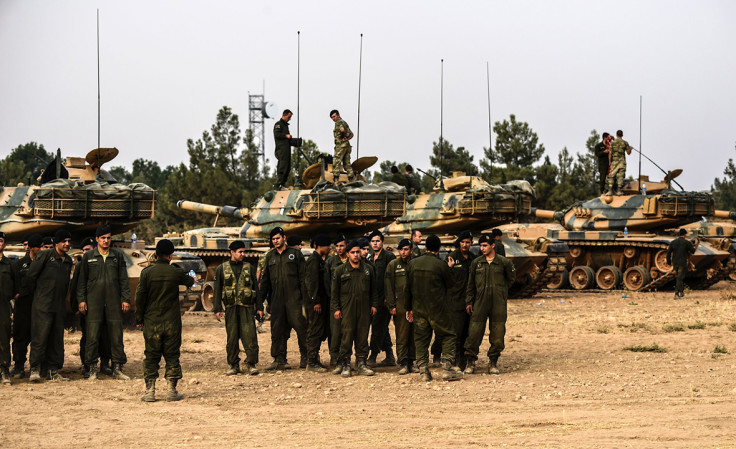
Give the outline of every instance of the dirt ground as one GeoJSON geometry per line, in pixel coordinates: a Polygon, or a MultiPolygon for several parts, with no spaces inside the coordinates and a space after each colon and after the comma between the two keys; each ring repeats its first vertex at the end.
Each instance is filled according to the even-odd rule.
{"type": "MultiPolygon", "coordinates": [[[[72,381],[30,384],[26,378],[0,390],[3,418],[0,422],[0,447],[20,447],[388,447],[604,447],[723,448],[736,446],[736,284],[721,283],[707,292],[689,292],[685,300],[673,301],[671,292],[635,294],[561,291],[543,293],[534,299],[510,301],[505,351],[500,360],[501,375],[477,374],[454,383],[420,381],[418,375],[398,376],[395,368],[378,369],[377,376],[345,379],[331,374],[315,374],[300,370],[225,377],[225,326],[206,316],[185,316],[182,355],[184,377],[180,391],[186,395],[182,403],[141,403],[144,384],[142,377],[143,335],[137,331],[126,332],[127,372],[135,379],[120,382],[104,377],[93,385],[79,375],[78,333],[66,334],[66,374],[72,381]],[[624,347],[656,344],[667,352],[631,352],[624,347]]],[[[270,363],[270,334],[259,334],[261,369],[270,363]]],[[[294,334],[289,341],[290,363],[299,364],[294,334]]],[[[481,348],[481,370],[487,367],[487,340],[481,348]]],[[[165,396],[164,383],[159,380],[159,396],[165,396]]],[[[322,359],[329,359],[324,345],[322,359]]]]}

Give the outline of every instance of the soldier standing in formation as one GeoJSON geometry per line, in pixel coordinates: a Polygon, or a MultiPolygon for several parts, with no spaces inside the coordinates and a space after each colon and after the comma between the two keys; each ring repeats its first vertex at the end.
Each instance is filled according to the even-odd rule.
{"type": "Polygon", "coordinates": [[[494,228],[491,232],[491,236],[495,242],[494,249],[496,254],[501,256],[506,257],[505,248],[502,239],[503,233],[500,229],[494,228]]]}
{"type": "Polygon", "coordinates": [[[454,364],[455,358],[456,335],[449,317],[448,311],[447,294],[453,283],[450,269],[454,263],[441,261],[438,256],[441,245],[440,239],[432,233],[426,240],[426,252],[421,256],[411,261],[408,267],[404,301],[405,305],[407,321],[414,323],[414,328],[417,362],[422,380],[429,382],[432,378],[428,365],[429,359],[429,346],[433,333],[442,343],[442,350],[443,380],[456,380],[462,378],[462,371],[454,364]]]}
{"type": "Polygon", "coordinates": [[[602,136],[602,141],[597,144],[594,148],[594,153],[597,159],[599,175],[599,188],[601,194],[605,192],[606,184],[606,179],[608,175],[609,165],[609,156],[610,152],[608,148],[610,141],[610,133],[604,132],[602,136]]]}
{"type": "Polygon", "coordinates": [[[177,390],[178,380],[182,378],[180,360],[182,325],[179,301],[179,284],[190,288],[194,283],[194,279],[186,274],[183,270],[170,264],[174,250],[174,245],[170,240],[162,239],[156,245],[157,262],[142,271],[136,291],[135,304],[135,319],[138,327],[142,328],[145,342],[145,356],[143,367],[146,390],[141,400],[147,402],[155,402],[155,382],[159,375],[159,365],[162,355],[165,360],[165,378],[169,382],[168,401],[178,401],[184,397],[177,390]]]}
{"type": "Polygon", "coordinates": [[[507,305],[508,289],[513,283],[515,279],[515,269],[511,261],[495,253],[495,240],[484,235],[479,238],[479,243],[482,255],[474,260],[470,266],[467,284],[466,305],[467,312],[470,316],[469,334],[465,344],[465,355],[467,363],[464,374],[474,374],[480,345],[484,336],[486,323],[488,322],[490,332],[489,339],[491,344],[487,354],[490,360],[488,374],[499,374],[497,363],[499,357],[504,348],[505,327],[507,316],[507,305]]]}
{"type": "Polygon", "coordinates": [[[223,311],[223,303],[225,308],[225,324],[227,336],[226,350],[229,369],[225,375],[235,375],[241,372],[239,354],[241,340],[246,354],[246,366],[250,375],[258,375],[257,365],[259,358],[259,348],[255,323],[255,315],[262,317],[263,313],[263,305],[257,299],[257,285],[255,268],[250,264],[244,261],[245,255],[245,244],[238,240],[229,245],[231,260],[216,267],[214,281],[214,310],[216,319],[221,322],[223,311]]]}
{"type": "Polygon", "coordinates": [[[348,125],[340,116],[339,111],[335,109],[330,112],[330,118],[335,122],[335,126],[333,132],[335,144],[333,163],[333,179],[336,184],[339,182],[339,176],[343,167],[347,174],[349,183],[354,179],[354,173],[350,162],[351,146],[349,140],[355,136],[348,125]]]}
{"type": "Polygon", "coordinates": [[[291,149],[290,140],[292,137],[289,130],[289,122],[293,115],[289,109],[285,109],[280,120],[274,124],[275,156],[278,162],[276,173],[277,178],[275,187],[277,190],[286,186],[291,167],[291,149]]]}
{"type": "MultiPolygon", "coordinates": [[[[331,293],[332,277],[336,268],[347,262],[348,257],[346,251],[347,240],[345,236],[341,234],[334,240],[335,249],[335,253],[326,260],[325,265],[324,284],[326,288],[326,293],[329,302],[331,299],[331,293]]],[[[338,363],[341,340],[341,322],[334,317],[328,310],[331,339],[329,343],[330,361],[330,367],[334,368],[338,363]]]]}
{"type": "Polygon", "coordinates": [[[268,252],[264,262],[264,268],[260,282],[259,301],[268,300],[269,305],[267,310],[271,315],[271,355],[275,361],[266,369],[273,370],[277,369],[282,370],[291,368],[287,361],[287,343],[292,329],[296,330],[299,349],[301,356],[300,367],[305,368],[307,364],[306,338],[307,320],[302,308],[307,296],[304,280],[305,276],[305,262],[302,253],[297,249],[287,247],[285,233],[281,227],[276,227],[270,233],[270,239],[274,246],[274,250],[268,252]]]}
{"type": "Polygon", "coordinates": [[[688,269],[689,256],[695,252],[695,248],[691,242],[684,237],[688,234],[685,228],[679,230],[679,237],[671,242],[668,247],[666,255],[666,260],[667,264],[672,265],[676,273],[676,285],[674,299],[684,298],[684,285],[683,281],[688,269]]]}
{"type": "Polygon", "coordinates": [[[31,340],[31,320],[33,293],[33,285],[28,283],[25,278],[33,260],[41,250],[43,240],[40,235],[35,234],[28,237],[27,242],[27,252],[25,256],[16,261],[16,269],[17,279],[16,288],[18,291],[14,307],[13,340],[12,348],[14,364],[13,370],[11,374],[13,378],[18,379],[25,377],[25,363],[27,359],[28,351],[31,340]]]}
{"type": "Polygon", "coordinates": [[[9,368],[11,361],[11,350],[10,346],[11,332],[11,300],[16,298],[16,291],[18,290],[16,284],[16,273],[15,268],[8,257],[3,255],[6,244],[6,237],[4,233],[0,231],[0,377],[2,384],[9,385],[11,384],[9,368]]]}
{"type": "Polygon", "coordinates": [[[610,170],[607,182],[608,188],[607,195],[624,195],[622,190],[626,171],[626,154],[630,155],[633,148],[623,138],[623,131],[619,130],[616,132],[617,138],[610,144],[610,158],[611,156],[610,170]],[[614,181],[616,184],[616,189],[614,193],[613,189],[614,181]]]}
{"type": "MultiPolygon", "coordinates": [[[[386,367],[396,366],[396,360],[393,353],[393,345],[389,331],[389,325],[391,317],[388,309],[382,300],[377,307],[377,313],[373,316],[371,324],[370,353],[367,362],[369,367],[381,366],[386,367]],[[377,357],[380,352],[385,352],[385,359],[378,364],[377,357]]],[[[375,230],[370,235],[369,239],[371,250],[367,256],[367,260],[373,267],[375,272],[376,286],[376,290],[379,298],[385,299],[385,286],[384,281],[387,265],[396,258],[394,254],[383,249],[384,237],[380,230],[375,230]]]]}
{"type": "Polygon", "coordinates": [[[356,365],[357,375],[371,376],[375,373],[367,367],[366,361],[369,349],[368,339],[371,317],[375,315],[380,301],[377,293],[374,270],[361,257],[361,250],[359,241],[353,240],[347,246],[348,262],[337,267],[333,274],[331,285],[331,312],[335,318],[341,322],[341,342],[338,366],[333,373],[348,377],[352,376],[350,362],[353,346],[355,347],[356,365]]]}
{"type": "Polygon", "coordinates": [[[398,374],[404,375],[415,371],[416,350],[412,323],[407,320],[406,311],[404,307],[407,269],[411,258],[411,241],[403,238],[398,244],[399,257],[394,259],[389,262],[385,272],[385,304],[394,320],[396,339],[396,356],[400,369],[398,374]]]}
{"type": "Polygon", "coordinates": [[[319,355],[321,344],[326,338],[330,347],[330,342],[328,338],[330,334],[329,305],[326,290],[325,275],[325,261],[330,249],[330,238],[326,235],[321,234],[314,237],[314,250],[306,262],[306,272],[305,279],[307,295],[307,302],[306,306],[308,319],[307,346],[308,359],[307,364],[307,370],[317,372],[327,372],[327,368],[320,362],[319,355]]]}
{"type": "Polygon", "coordinates": [[[66,310],[66,297],[68,292],[73,262],[67,254],[70,248],[71,240],[71,234],[64,229],[56,230],[54,238],[54,248],[39,252],[33,261],[26,276],[26,282],[35,285],[34,298],[32,304],[32,313],[30,366],[31,372],[30,379],[33,383],[41,381],[41,374],[48,375],[49,380],[57,380],[62,381],[69,380],[58,373],[63,366],[64,358],[64,318],[66,310]]]}
{"type": "Polygon", "coordinates": [[[124,349],[122,314],[130,311],[130,289],[126,263],[122,251],[111,247],[112,236],[110,226],[104,225],[97,228],[96,233],[97,248],[89,251],[82,257],[77,290],[77,298],[80,313],[85,315],[87,334],[85,357],[90,372],[89,379],[94,382],[98,377],[99,345],[102,323],[105,322],[109,336],[113,367],[113,378],[121,380],[130,380],[121,370],[127,360],[124,349]]]}

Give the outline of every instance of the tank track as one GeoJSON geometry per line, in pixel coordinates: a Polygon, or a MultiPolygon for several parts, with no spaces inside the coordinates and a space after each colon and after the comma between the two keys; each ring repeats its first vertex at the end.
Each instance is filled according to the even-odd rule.
{"type": "Polygon", "coordinates": [[[653,291],[665,286],[676,278],[676,274],[673,270],[661,276],[656,279],[652,280],[651,282],[644,286],[638,291],[642,292],[653,291]]]}
{"type": "Polygon", "coordinates": [[[736,272],[736,256],[732,255],[727,259],[727,263],[725,265],[721,264],[719,270],[712,276],[703,280],[692,285],[691,288],[697,290],[703,290],[708,288],[720,281],[726,279],[730,277],[732,273],[736,272]]]}
{"type": "Polygon", "coordinates": [[[548,257],[543,269],[535,276],[533,281],[519,291],[514,293],[513,298],[519,299],[532,297],[545,288],[555,274],[562,271],[566,266],[566,261],[564,256],[557,256],[556,255],[548,257]]]}

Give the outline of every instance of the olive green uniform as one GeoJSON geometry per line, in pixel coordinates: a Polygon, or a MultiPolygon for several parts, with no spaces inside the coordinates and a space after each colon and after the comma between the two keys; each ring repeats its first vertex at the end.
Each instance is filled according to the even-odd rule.
{"type": "Polygon", "coordinates": [[[358,267],[354,268],[349,261],[336,268],[333,274],[331,285],[331,305],[330,309],[333,316],[336,311],[341,311],[342,315],[341,324],[341,342],[339,356],[339,361],[344,364],[349,364],[353,346],[355,350],[356,361],[363,362],[367,359],[369,350],[368,339],[371,317],[371,308],[380,306],[380,301],[376,287],[375,271],[368,263],[361,261],[358,267]]]}
{"type": "Polygon", "coordinates": [[[393,173],[391,176],[390,181],[404,187],[407,187],[407,181],[406,176],[403,175],[399,173],[393,173]]]}
{"type": "Polygon", "coordinates": [[[287,349],[287,343],[292,329],[296,330],[299,349],[302,359],[306,360],[307,356],[306,345],[307,321],[303,306],[306,298],[305,277],[305,262],[302,253],[294,248],[286,247],[280,254],[277,249],[267,253],[261,278],[259,294],[259,300],[262,304],[265,299],[269,301],[271,320],[271,354],[275,361],[286,363],[287,349]]]}
{"type": "MultiPolygon", "coordinates": [[[[331,364],[338,361],[341,343],[341,320],[334,319],[334,314],[330,312],[329,324],[330,330],[329,353],[330,351],[331,364]]],[[[327,258],[325,262],[324,284],[326,288],[326,294],[329,305],[331,298],[331,293],[332,279],[335,269],[344,263],[347,263],[347,256],[345,260],[341,259],[337,253],[327,258]]]]}
{"type": "Polygon", "coordinates": [[[496,254],[501,256],[506,257],[505,247],[502,241],[497,241],[493,240],[495,241],[494,249],[496,254]]]}
{"type": "Polygon", "coordinates": [[[18,291],[16,283],[17,275],[11,260],[3,255],[0,259],[0,369],[6,372],[9,370],[11,359],[11,349],[10,345],[11,333],[11,306],[10,302],[18,291]]]}
{"type": "Polygon", "coordinates": [[[143,332],[145,343],[143,366],[145,380],[155,379],[159,377],[159,365],[162,355],[166,363],[165,379],[182,379],[182,372],[180,362],[180,356],[182,325],[179,301],[179,284],[190,288],[194,283],[194,279],[186,274],[182,269],[171,265],[166,260],[160,259],[142,271],[136,291],[135,300],[135,317],[137,325],[143,325],[143,332]]]}
{"type": "Polygon", "coordinates": [[[66,311],[66,297],[68,292],[73,263],[71,258],[67,255],[60,255],[55,248],[39,251],[34,259],[26,275],[26,281],[31,285],[35,285],[34,296],[32,304],[31,339],[30,362],[31,370],[44,370],[58,371],[63,367],[64,357],[64,319],[66,311]]]}
{"type": "Polygon", "coordinates": [[[352,133],[347,123],[341,117],[335,122],[335,126],[333,132],[335,144],[335,150],[333,161],[333,179],[337,182],[340,172],[344,168],[350,180],[355,176],[350,161],[351,149],[350,141],[344,141],[343,138],[350,138],[352,133]]]}
{"type": "Polygon", "coordinates": [[[31,256],[27,255],[15,261],[15,270],[17,277],[16,288],[20,296],[15,301],[13,317],[13,339],[12,346],[13,360],[16,367],[22,370],[27,359],[28,350],[31,340],[31,319],[33,295],[33,285],[26,282],[26,276],[32,262],[31,256]]]}
{"type": "Polygon", "coordinates": [[[377,294],[380,299],[380,305],[378,306],[376,315],[372,317],[371,323],[370,354],[375,357],[380,352],[388,352],[392,351],[393,343],[389,331],[389,325],[391,318],[389,311],[385,304],[385,279],[386,268],[389,263],[397,257],[394,254],[382,249],[377,258],[374,251],[370,250],[366,260],[375,268],[377,294]]]}
{"type": "Polygon", "coordinates": [[[599,178],[599,189],[602,194],[605,190],[606,184],[606,179],[608,174],[609,166],[609,154],[605,152],[606,148],[606,143],[600,141],[594,148],[594,153],[597,159],[598,164],[599,178]]]}
{"type": "Polygon", "coordinates": [[[410,260],[404,260],[400,258],[396,258],[389,262],[385,272],[385,301],[386,307],[390,310],[396,308],[396,312],[393,318],[395,327],[396,341],[396,356],[398,363],[402,366],[413,363],[416,359],[416,348],[414,338],[413,325],[406,318],[406,310],[404,306],[407,268],[410,260]]]}
{"type": "Polygon", "coordinates": [[[276,173],[277,176],[276,187],[278,187],[286,185],[291,167],[291,147],[289,143],[289,139],[285,136],[289,134],[289,124],[282,118],[274,124],[275,156],[278,162],[276,173]]]}
{"type": "Polygon", "coordinates": [[[485,256],[478,257],[470,264],[465,303],[474,307],[470,320],[468,337],[465,343],[465,356],[468,361],[477,361],[479,352],[479,348],[485,333],[485,325],[488,320],[490,333],[489,338],[491,346],[488,351],[488,356],[492,363],[497,361],[504,348],[505,329],[507,317],[507,307],[508,289],[513,283],[515,279],[515,269],[513,263],[504,257],[497,254],[491,262],[487,261],[485,256]]]}
{"type": "Polygon", "coordinates": [[[425,253],[425,250],[421,248],[417,243],[412,242],[412,258],[417,258],[425,253]]]}
{"type": "Polygon", "coordinates": [[[676,273],[676,293],[683,293],[684,289],[683,279],[687,273],[689,255],[694,254],[695,249],[692,243],[684,237],[680,236],[669,244],[666,255],[666,260],[668,264],[672,265],[676,273]]]}
{"type": "Polygon", "coordinates": [[[453,278],[447,263],[443,261],[434,253],[426,252],[421,256],[411,260],[408,266],[404,303],[405,310],[413,312],[414,335],[417,359],[417,363],[420,368],[428,363],[429,355],[428,350],[433,332],[442,343],[442,360],[451,362],[455,360],[456,335],[449,314],[449,305],[447,301],[447,294],[453,284],[453,278]]]}
{"type": "Polygon", "coordinates": [[[94,366],[98,363],[99,355],[99,343],[104,321],[106,325],[110,343],[111,359],[114,364],[125,364],[127,360],[124,349],[123,332],[122,302],[130,304],[130,289],[125,258],[122,252],[115,248],[110,248],[107,256],[103,257],[98,248],[86,252],[80,262],[80,269],[76,295],[78,303],[87,302],[85,362],[87,365],[94,366]]]}
{"type": "Polygon", "coordinates": [[[409,173],[405,175],[407,182],[407,189],[409,194],[419,195],[422,191],[420,179],[418,175],[414,173],[409,173]]]}
{"type": "MultiPolygon", "coordinates": [[[[305,278],[307,294],[306,308],[308,321],[307,344],[308,359],[312,362],[319,362],[319,355],[321,343],[330,337],[329,302],[326,290],[325,275],[325,268],[326,262],[317,251],[314,250],[306,262],[306,274],[305,278]],[[321,313],[314,312],[314,305],[321,305],[321,313]]],[[[328,341],[329,348],[331,341],[328,341]]]]}
{"type": "Polygon", "coordinates": [[[239,365],[240,359],[239,354],[241,341],[246,354],[246,363],[250,365],[258,364],[259,357],[259,348],[254,319],[256,311],[262,311],[263,305],[257,301],[257,289],[255,268],[247,262],[236,262],[231,260],[222,264],[216,268],[214,282],[214,313],[222,312],[224,303],[225,313],[225,323],[227,338],[226,348],[228,365],[233,366],[239,365]]]}
{"type": "MultiPolygon", "coordinates": [[[[104,319],[100,324],[98,344],[98,351],[102,365],[107,366],[111,358],[111,353],[109,333],[106,322],[104,319]]],[[[82,264],[80,262],[76,263],[74,269],[70,285],[70,292],[69,299],[71,312],[76,312],[78,309],[78,295],[79,275],[82,264]]],[[[85,369],[89,367],[86,357],[87,334],[86,315],[79,313],[79,318],[81,334],[80,343],[79,341],[80,348],[79,352],[80,360],[85,369]]]]}
{"type": "Polygon", "coordinates": [[[610,170],[607,181],[607,186],[610,191],[613,187],[614,180],[616,183],[616,189],[621,190],[624,183],[626,168],[626,152],[630,151],[628,142],[621,138],[616,138],[611,144],[609,150],[611,154],[611,161],[610,170]]]}

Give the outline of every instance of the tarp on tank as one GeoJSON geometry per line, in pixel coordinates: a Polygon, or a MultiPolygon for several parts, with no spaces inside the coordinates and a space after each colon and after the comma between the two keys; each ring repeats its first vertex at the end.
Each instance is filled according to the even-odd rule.
{"type": "Polygon", "coordinates": [[[303,209],[305,216],[310,218],[361,217],[397,217],[403,214],[406,194],[406,188],[391,182],[382,182],[378,184],[372,184],[359,181],[339,187],[330,182],[319,182],[310,193],[300,196],[296,205],[297,209],[303,209]]]}
{"type": "Polygon", "coordinates": [[[143,183],[136,183],[127,185],[102,181],[85,184],[79,180],[57,179],[39,186],[36,190],[33,205],[36,214],[43,217],[104,218],[148,218],[153,217],[155,197],[155,191],[143,183]]]}

